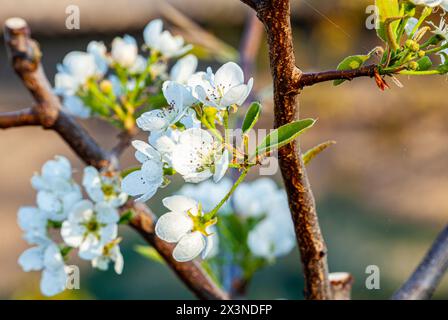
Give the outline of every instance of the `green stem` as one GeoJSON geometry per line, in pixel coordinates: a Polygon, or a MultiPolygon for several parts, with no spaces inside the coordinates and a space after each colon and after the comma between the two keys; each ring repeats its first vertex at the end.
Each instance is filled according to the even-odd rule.
{"type": "Polygon", "coordinates": [[[237,180],[229,191],[225,196],[218,204],[214,209],[205,215],[205,220],[207,221],[212,219],[216,217],[219,210],[225,203],[230,197],[236,189],[241,182],[243,182],[249,171],[249,168],[245,168],[237,180]]]}
{"type": "Polygon", "coordinates": [[[427,55],[439,52],[448,48],[448,43],[440,47],[425,51],[426,55],[427,55]]]}
{"type": "Polygon", "coordinates": [[[404,75],[415,75],[419,76],[430,75],[437,75],[441,73],[437,70],[418,71],[407,70],[404,70],[400,72],[399,73],[399,74],[404,75]]]}

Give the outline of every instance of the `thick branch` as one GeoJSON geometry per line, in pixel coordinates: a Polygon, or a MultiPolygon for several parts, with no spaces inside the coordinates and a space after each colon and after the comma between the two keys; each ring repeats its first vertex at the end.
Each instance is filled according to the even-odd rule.
{"type": "Polygon", "coordinates": [[[430,299],[448,268],[448,227],[446,227],[439,235],[426,255],[423,260],[411,276],[401,288],[393,295],[392,299],[397,300],[419,300],[430,299]]]}
{"type": "Polygon", "coordinates": [[[219,288],[215,284],[201,267],[198,262],[194,261],[180,263],[175,260],[172,255],[173,245],[166,242],[157,237],[154,232],[155,224],[155,218],[154,216],[145,205],[130,201],[123,210],[132,209],[137,213],[131,221],[131,227],[141,234],[144,239],[155,248],[165,261],[184,282],[187,286],[199,299],[216,300],[227,300],[228,296],[219,288]]]}
{"type": "MultiPolygon", "coordinates": [[[[305,277],[305,296],[309,299],[331,299],[331,294],[328,276],[328,270],[326,253],[327,249],[319,226],[314,199],[303,162],[300,155],[299,143],[295,142],[279,150],[279,161],[293,219],[305,277]]],[[[298,117],[298,82],[302,73],[295,65],[290,17],[290,5],[289,0],[260,0],[258,1],[242,1],[256,8],[257,15],[264,25],[267,33],[269,48],[270,65],[274,84],[274,103],[275,123],[276,127],[295,121],[298,117]]]]}
{"type": "Polygon", "coordinates": [[[298,82],[298,88],[302,89],[307,86],[311,86],[315,84],[328,81],[341,80],[352,80],[358,77],[374,77],[378,66],[372,65],[368,65],[370,66],[365,66],[358,69],[350,70],[340,70],[328,71],[313,73],[303,73],[300,78],[298,82]]]}
{"type": "Polygon", "coordinates": [[[5,129],[15,127],[24,126],[41,125],[36,113],[35,113],[32,108],[28,108],[20,110],[10,112],[0,113],[0,129],[5,129]]]}

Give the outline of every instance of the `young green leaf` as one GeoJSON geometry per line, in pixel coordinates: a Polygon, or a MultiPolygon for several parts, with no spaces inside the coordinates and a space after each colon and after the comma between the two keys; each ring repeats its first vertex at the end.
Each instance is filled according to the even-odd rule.
{"type": "Polygon", "coordinates": [[[432,66],[433,65],[431,59],[427,56],[424,57],[417,61],[418,65],[418,71],[424,71],[429,70],[432,66]]]}
{"type": "MultiPolygon", "coordinates": [[[[352,70],[360,68],[370,57],[370,55],[353,55],[355,56],[350,56],[346,58],[338,65],[337,70],[352,70]]],[[[347,80],[341,79],[337,80],[335,80],[333,84],[336,86],[342,84],[342,83],[347,80]]]]}
{"type": "MultiPolygon", "coordinates": [[[[383,41],[388,42],[387,28],[386,21],[387,19],[399,16],[400,14],[400,9],[399,5],[398,0],[375,0],[375,4],[378,9],[379,19],[379,28],[377,28],[377,34],[383,41]]],[[[391,27],[394,34],[395,34],[399,24],[399,21],[394,21],[396,22],[391,23],[391,27]]]]}
{"type": "Polygon", "coordinates": [[[288,144],[294,140],[306,130],[314,125],[315,121],[314,119],[306,119],[302,120],[299,120],[282,126],[273,131],[263,139],[256,149],[255,154],[258,155],[263,153],[268,152],[274,149],[278,149],[288,144]]]}
{"type": "Polygon", "coordinates": [[[257,102],[253,102],[250,106],[246,114],[242,125],[242,129],[243,133],[246,133],[252,129],[258,120],[261,113],[261,108],[262,110],[261,104],[257,102]]]}
{"type": "Polygon", "coordinates": [[[302,157],[304,164],[306,165],[319,154],[330,146],[336,143],[335,141],[327,141],[325,142],[320,144],[312,148],[303,154],[302,157]]]}

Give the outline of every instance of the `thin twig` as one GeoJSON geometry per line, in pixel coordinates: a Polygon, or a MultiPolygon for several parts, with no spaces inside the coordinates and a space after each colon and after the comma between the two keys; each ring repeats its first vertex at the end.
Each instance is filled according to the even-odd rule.
{"type": "Polygon", "coordinates": [[[35,113],[32,108],[28,108],[20,110],[10,112],[0,113],[0,129],[6,129],[14,127],[26,126],[41,125],[36,113],[35,113]]]}
{"type": "Polygon", "coordinates": [[[448,268],[448,227],[446,227],[439,235],[422,261],[410,277],[397,292],[393,295],[392,299],[397,300],[419,300],[430,299],[439,284],[448,268]]]}

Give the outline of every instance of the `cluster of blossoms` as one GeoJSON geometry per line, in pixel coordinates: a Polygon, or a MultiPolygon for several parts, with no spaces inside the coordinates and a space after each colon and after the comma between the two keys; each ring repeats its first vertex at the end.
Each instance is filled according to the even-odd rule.
{"type": "Polygon", "coordinates": [[[279,190],[273,181],[264,178],[249,184],[242,183],[251,168],[258,165],[273,151],[289,143],[314,124],[314,120],[308,119],[293,122],[274,130],[252,151],[249,146],[253,138],[249,133],[258,120],[262,107],[257,101],[250,104],[239,131],[242,145],[236,146],[229,134],[229,117],[244,105],[253,87],[253,79],[245,80],[242,69],[234,62],[225,63],[214,72],[209,66],[205,71],[197,71],[198,59],[188,52],[193,46],[184,43],[183,38],[164,31],[161,20],[154,20],[144,28],[144,53],[140,55],[136,40],[128,35],[113,39],[110,50],[101,42],[93,41],[88,44],[86,52],[71,52],[63,59],[55,78],[55,92],[60,96],[65,111],[81,118],[97,115],[130,135],[136,134],[136,127],[148,133],[147,141],[135,140],[131,142],[140,166],[120,172],[99,172],[93,167],[85,167],[82,185],[90,199],[83,199],[80,186],[73,181],[71,165],[66,158],[59,157],[46,163],[42,169],[42,173],[33,177],[32,184],[37,191],[37,208],[21,208],[19,212],[19,224],[23,230],[25,240],[35,246],[25,251],[18,260],[25,271],[42,270],[41,290],[46,295],[54,295],[64,290],[67,279],[67,260],[75,248],[80,258],[91,262],[93,267],[106,271],[111,261],[117,273],[122,273],[123,263],[117,232],[118,224],[124,222],[126,215],[118,216],[129,195],[141,202],[148,201],[178,173],[186,184],[179,195],[164,197],[163,204],[169,211],[161,216],[156,223],[155,232],[160,239],[175,244],[172,255],[178,262],[186,262],[200,257],[213,261],[220,247],[250,275],[265,263],[289,252],[294,246],[294,235],[284,192],[279,190]],[[233,183],[225,176],[230,167],[240,172],[239,178],[233,183]],[[228,226],[234,222],[245,232],[239,233],[228,226]],[[178,58],[168,72],[168,66],[173,58],[178,58]],[[237,245],[229,249],[229,242],[237,245]]]}
{"type": "MultiPolygon", "coordinates": [[[[274,181],[268,178],[261,178],[249,183],[241,183],[229,200],[220,208],[219,212],[224,220],[232,215],[236,216],[240,223],[246,224],[252,220],[257,223],[248,229],[247,237],[240,238],[231,231],[223,233],[223,237],[233,237],[232,241],[239,241],[240,251],[245,247],[249,248],[252,256],[270,260],[287,254],[295,247],[295,235],[285,192],[277,187],[274,181]]],[[[180,189],[179,194],[196,200],[201,203],[204,210],[212,210],[214,205],[223,198],[233,183],[228,177],[217,184],[207,181],[197,185],[186,185],[180,189]]],[[[230,239],[225,239],[224,243],[229,243],[230,239]]],[[[217,230],[221,229],[220,223],[217,230]]]]}
{"type": "Polygon", "coordinates": [[[145,28],[143,34],[145,42],[144,48],[146,56],[139,54],[137,42],[131,35],[115,38],[112,42],[110,52],[103,42],[93,41],[88,44],[86,52],[74,51],[67,54],[58,68],[55,78],[55,92],[62,97],[64,110],[80,118],[86,118],[93,115],[99,116],[120,128],[128,130],[133,129],[135,122],[135,116],[147,110],[158,106],[161,83],[170,77],[182,81],[185,70],[184,64],[188,64],[187,68],[198,63],[194,56],[186,56],[173,67],[169,76],[167,72],[167,60],[184,54],[191,49],[191,45],[184,45],[183,37],[173,36],[170,32],[162,30],[162,20],[153,20],[145,28]]]}
{"type": "MultiPolygon", "coordinates": [[[[141,168],[127,175],[122,182],[122,190],[132,196],[138,196],[137,201],[146,201],[152,197],[159,188],[167,184],[168,180],[167,176],[176,173],[180,174],[185,182],[198,183],[213,177],[214,182],[219,182],[227,171],[230,161],[229,151],[225,146],[221,135],[202,129],[201,124],[213,129],[216,123],[209,121],[208,115],[213,114],[217,120],[227,117],[230,109],[242,105],[251,91],[253,83],[251,78],[246,85],[241,67],[232,62],[226,63],[214,74],[209,67],[206,72],[196,72],[196,60],[191,54],[181,60],[174,70],[179,81],[168,80],[163,83],[163,93],[169,107],[148,111],[137,118],[137,126],[150,133],[147,142],[137,140],[132,143],[136,150],[135,157],[142,164],[141,168]]],[[[183,198],[165,198],[164,203],[172,212],[161,217],[156,228],[158,236],[168,242],[178,243],[173,256],[180,261],[191,260],[201,253],[205,256],[211,246],[207,229],[217,221],[213,218],[207,219],[199,205],[190,201],[183,202],[183,198]],[[191,248],[195,248],[195,254],[185,255],[184,243],[188,243],[191,248]],[[181,237],[186,231],[191,232],[188,237],[181,237]],[[180,228],[182,221],[185,222],[185,229],[180,228]],[[172,205],[178,202],[177,212],[172,205]],[[174,234],[170,230],[178,228],[174,234]],[[193,247],[192,242],[198,245],[193,247]]]]}
{"type": "Polygon", "coordinates": [[[18,213],[18,223],[24,234],[24,238],[32,247],[23,252],[18,261],[24,271],[38,271],[42,269],[41,290],[44,295],[51,296],[62,292],[66,287],[68,267],[66,265],[69,253],[77,247],[80,259],[90,260],[93,267],[106,271],[110,262],[114,263],[115,271],[120,274],[123,268],[123,260],[118,244],[120,240],[117,236],[117,225],[119,218],[117,207],[122,206],[127,199],[127,195],[119,191],[119,182],[116,177],[100,174],[94,167],[86,167],[84,171],[83,186],[91,200],[83,199],[80,186],[72,180],[72,169],[69,161],[63,157],[58,157],[45,163],[40,174],[35,174],[31,180],[33,188],[37,191],[37,207],[21,207],[18,213]]]}

